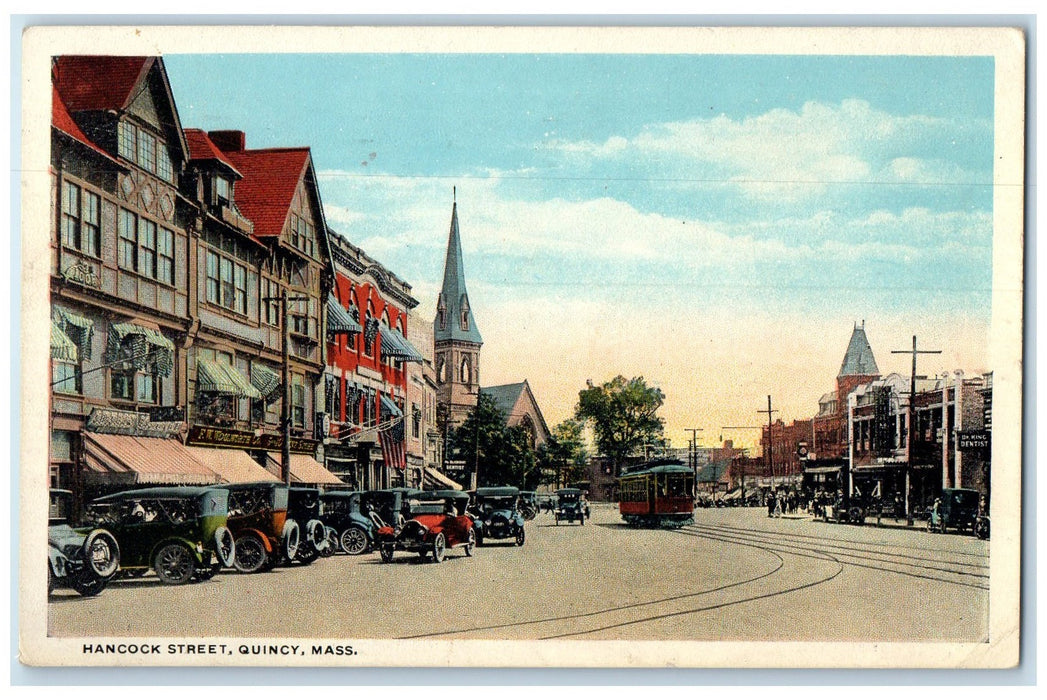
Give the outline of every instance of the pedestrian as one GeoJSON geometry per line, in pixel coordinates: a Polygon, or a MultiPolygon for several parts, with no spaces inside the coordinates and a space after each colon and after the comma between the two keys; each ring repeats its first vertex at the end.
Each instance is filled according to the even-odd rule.
{"type": "Polygon", "coordinates": [[[775,502],[774,517],[780,518],[782,517],[783,503],[784,499],[782,495],[778,494],[775,498],[775,502]]]}
{"type": "Polygon", "coordinates": [[[768,517],[774,517],[774,514],[776,501],[775,497],[773,493],[769,493],[766,495],[766,499],[767,513],[768,517]]]}

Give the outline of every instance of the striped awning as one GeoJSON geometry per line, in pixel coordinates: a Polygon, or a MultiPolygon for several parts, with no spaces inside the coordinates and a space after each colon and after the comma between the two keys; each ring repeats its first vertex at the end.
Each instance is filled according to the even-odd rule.
{"type": "Polygon", "coordinates": [[[388,397],[383,394],[380,398],[380,402],[383,409],[394,417],[399,417],[403,416],[402,410],[388,397]]]}
{"type": "Polygon", "coordinates": [[[76,363],[78,360],[78,350],[76,345],[63,331],[53,320],[51,327],[50,352],[51,358],[76,363]]]}
{"type": "Polygon", "coordinates": [[[174,367],[174,344],[158,330],[135,323],[127,322],[112,325],[109,338],[110,352],[114,360],[120,359],[117,351],[124,350],[133,367],[139,370],[155,367],[157,374],[163,377],[169,376],[174,367]]]}
{"type": "Polygon", "coordinates": [[[384,356],[392,357],[400,360],[404,362],[422,362],[422,356],[399,331],[394,328],[383,326],[381,330],[382,345],[381,349],[384,356]]]}
{"type": "Polygon", "coordinates": [[[197,381],[198,391],[219,394],[231,395],[243,398],[261,399],[263,395],[235,368],[226,364],[204,359],[197,359],[197,381]]]}
{"type": "Polygon", "coordinates": [[[359,322],[358,323],[333,295],[329,295],[327,306],[328,310],[327,327],[328,333],[360,333],[363,329],[359,322]]]}
{"type": "Polygon", "coordinates": [[[76,345],[79,357],[85,360],[91,360],[92,341],[94,324],[91,320],[73,313],[61,307],[55,306],[52,310],[52,320],[76,345]]]}
{"type": "Polygon", "coordinates": [[[86,481],[113,485],[182,484],[210,484],[219,482],[219,476],[195,458],[179,440],[83,432],[83,456],[87,470],[84,475],[86,481]]]}
{"type": "Polygon", "coordinates": [[[279,479],[253,460],[246,451],[234,449],[220,449],[196,446],[188,446],[184,448],[201,463],[208,467],[219,476],[222,483],[278,482],[279,479]]]}
{"type": "MultiPolygon", "coordinates": [[[[310,455],[297,453],[291,453],[290,458],[290,475],[292,483],[320,485],[324,484],[333,485],[344,485],[344,482],[328,470],[310,455]]],[[[267,452],[265,469],[275,476],[279,476],[282,472],[282,454],[273,452],[267,452]]]]}
{"type": "Polygon", "coordinates": [[[262,398],[269,400],[275,397],[281,387],[281,376],[258,362],[252,364],[250,382],[260,393],[262,398]]]}

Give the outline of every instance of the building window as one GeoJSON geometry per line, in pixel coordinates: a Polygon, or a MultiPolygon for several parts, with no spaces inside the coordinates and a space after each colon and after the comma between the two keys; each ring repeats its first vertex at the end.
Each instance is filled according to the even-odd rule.
{"type": "Polygon", "coordinates": [[[99,195],[89,192],[84,192],[83,203],[83,214],[80,245],[80,250],[89,255],[98,257],[100,253],[100,205],[101,199],[99,195]]]}
{"type": "Polygon", "coordinates": [[[173,182],[173,165],[167,148],[165,144],[161,143],[157,145],[157,166],[156,171],[157,175],[167,182],[173,182]]]}
{"type": "Polygon", "coordinates": [[[139,222],[138,241],[139,246],[138,261],[138,271],[142,274],[155,279],[157,275],[157,253],[156,248],[157,240],[156,233],[157,227],[155,223],[142,218],[139,222]]]}
{"type": "Polygon", "coordinates": [[[135,142],[135,128],[132,124],[125,122],[119,122],[119,141],[118,152],[120,156],[129,160],[134,160],[136,155],[135,142]]]}
{"type": "Polygon", "coordinates": [[[156,280],[170,285],[174,285],[174,234],[171,230],[161,227],[158,232],[157,237],[157,246],[156,246],[158,258],[156,280]]]}
{"type": "Polygon", "coordinates": [[[228,179],[220,176],[216,176],[215,181],[215,187],[217,204],[220,206],[228,206],[231,201],[230,183],[228,179]]]}
{"type": "Polygon", "coordinates": [[[76,249],[94,257],[98,257],[100,222],[100,197],[66,181],[63,186],[62,207],[62,239],[66,247],[76,249]]]}
{"type": "Polygon", "coordinates": [[[58,361],[54,361],[52,368],[52,387],[54,392],[66,394],[74,394],[78,395],[82,393],[81,378],[81,371],[79,366],[74,363],[58,361]]]}
{"type": "Polygon", "coordinates": [[[236,312],[245,315],[247,310],[246,305],[246,268],[241,265],[234,265],[234,303],[233,307],[236,312]]]}
{"type": "Polygon", "coordinates": [[[292,380],[291,392],[292,424],[297,427],[304,427],[305,423],[305,393],[304,378],[300,375],[293,375],[292,380]]]}
{"type": "Polygon", "coordinates": [[[133,397],[135,371],[131,370],[127,370],[112,368],[110,372],[110,392],[111,398],[116,399],[131,400],[133,397]]]}
{"type": "Polygon", "coordinates": [[[118,221],[119,241],[119,266],[124,269],[133,271],[137,270],[137,217],[130,211],[121,208],[118,221]]]}
{"type": "Polygon", "coordinates": [[[268,278],[262,278],[261,285],[262,321],[266,324],[272,326],[279,326],[280,305],[280,288],[277,282],[268,278]]]}
{"type": "Polygon", "coordinates": [[[118,134],[118,152],[121,157],[136,163],[144,169],[157,175],[162,179],[169,182],[173,182],[173,164],[170,158],[170,153],[165,144],[150,133],[127,121],[119,123],[118,134]]]}
{"type": "Polygon", "coordinates": [[[150,374],[138,374],[136,378],[136,397],[138,402],[143,403],[155,404],[158,403],[158,385],[157,376],[150,374]]]}
{"type": "Polygon", "coordinates": [[[207,250],[206,265],[206,280],[207,284],[206,297],[208,302],[245,315],[247,311],[246,267],[214,252],[207,250]]]}
{"type": "Polygon", "coordinates": [[[80,235],[80,188],[73,184],[66,182],[63,189],[62,216],[62,224],[63,242],[67,247],[79,249],[80,235]]]}
{"type": "Polygon", "coordinates": [[[138,133],[138,156],[137,161],[142,167],[151,172],[156,172],[156,149],[157,141],[151,134],[140,130],[138,133]]]}
{"type": "Polygon", "coordinates": [[[206,297],[208,302],[212,304],[220,304],[218,271],[219,263],[219,259],[216,253],[208,251],[206,255],[206,268],[207,284],[206,297]]]}
{"type": "Polygon", "coordinates": [[[471,369],[469,361],[469,356],[463,356],[460,369],[460,381],[467,385],[471,384],[471,369]]]}

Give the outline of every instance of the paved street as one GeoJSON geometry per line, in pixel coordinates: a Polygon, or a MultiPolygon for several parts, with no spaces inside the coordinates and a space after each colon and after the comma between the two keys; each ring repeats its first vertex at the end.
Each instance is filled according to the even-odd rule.
{"type": "Polygon", "coordinates": [[[697,510],[695,524],[676,531],[625,528],[613,506],[595,505],[592,523],[556,526],[548,513],[529,523],[524,548],[494,543],[466,558],[461,549],[451,550],[443,563],[420,562],[416,555],[399,552],[392,564],[382,564],[377,554],[322,559],[313,564],[256,575],[221,574],[209,582],[178,587],[161,586],[152,574],[140,580],[117,580],[97,598],[85,599],[66,589],[57,590],[48,607],[50,634],[57,636],[189,636],[370,638],[637,639],[745,640],[982,641],[987,637],[989,543],[967,536],[934,534],[904,529],[827,524],[806,519],[769,519],[762,508],[697,510]]]}

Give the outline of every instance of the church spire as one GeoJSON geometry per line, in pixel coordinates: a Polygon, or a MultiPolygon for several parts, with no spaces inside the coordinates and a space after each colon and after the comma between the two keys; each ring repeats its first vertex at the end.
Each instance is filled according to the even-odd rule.
{"type": "Polygon", "coordinates": [[[436,318],[434,320],[434,341],[465,341],[482,345],[482,338],[477,328],[472,312],[466,288],[463,259],[460,239],[455,188],[453,195],[452,213],[442,288],[438,301],[436,318]]]}
{"type": "Polygon", "coordinates": [[[855,324],[852,334],[838,377],[851,376],[879,376],[879,371],[869,342],[865,332],[863,320],[860,326],[855,324]]]}

